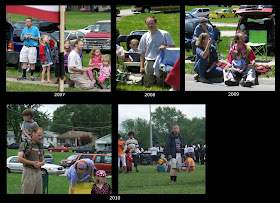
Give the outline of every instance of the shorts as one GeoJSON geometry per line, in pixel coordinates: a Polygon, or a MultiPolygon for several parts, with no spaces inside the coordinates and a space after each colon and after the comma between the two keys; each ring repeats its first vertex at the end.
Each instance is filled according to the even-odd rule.
{"type": "Polygon", "coordinates": [[[176,153],[176,158],[173,158],[170,160],[171,166],[172,169],[177,168],[179,171],[181,169],[182,163],[181,153],[176,153]]]}
{"type": "Polygon", "coordinates": [[[126,163],[125,154],[118,154],[118,167],[120,167],[120,160],[122,162],[122,166],[126,166],[126,163]]]}
{"type": "Polygon", "coordinates": [[[46,64],[42,64],[42,67],[47,67],[53,64],[53,62],[50,62],[46,64]]]}
{"type": "Polygon", "coordinates": [[[152,155],[154,156],[150,156],[152,157],[152,161],[157,161],[157,159],[158,159],[156,155],[152,155]]]}
{"type": "Polygon", "coordinates": [[[37,51],[36,47],[31,47],[23,46],[20,52],[20,62],[26,62],[30,64],[35,64],[37,60],[37,51]]]}

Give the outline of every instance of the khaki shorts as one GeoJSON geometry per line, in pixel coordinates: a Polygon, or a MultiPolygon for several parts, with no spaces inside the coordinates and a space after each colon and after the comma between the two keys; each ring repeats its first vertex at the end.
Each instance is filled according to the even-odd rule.
{"type": "Polygon", "coordinates": [[[86,76],[82,73],[74,73],[72,74],[71,72],[70,77],[70,78],[75,84],[74,88],[86,90],[93,89],[94,87],[94,81],[92,81],[86,76]]]}
{"type": "Polygon", "coordinates": [[[26,167],[24,167],[22,177],[22,194],[42,194],[42,175],[41,170],[33,169],[26,167]]]}
{"type": "Polygon", "coordinates": [[[31,47],[23,46],[20,53],[20,62],[26,62],[31,64],[35,64],[37,60],[37,51],[36,47],[31,47]]]}
{"type": "Polygon", "coordinates": [[[172,169],[177,168],[179,171],[181,169],[182,163],[181,153],[176,153],[176,158],[172,158],[170,161],[171,168],[174,168],[172,169]]]}

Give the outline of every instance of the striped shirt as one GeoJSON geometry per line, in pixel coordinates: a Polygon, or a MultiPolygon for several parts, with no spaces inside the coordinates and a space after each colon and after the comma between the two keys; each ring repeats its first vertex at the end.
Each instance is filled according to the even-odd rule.
{"type": "Polygon", "coordinates": [[[131,155],[135,155],[137,154],[136,151],[136,147],[139,147],[138,142],[135,138],[130,138],[126,141],[127,147],[127,148],[131,153],[131,155]]]}

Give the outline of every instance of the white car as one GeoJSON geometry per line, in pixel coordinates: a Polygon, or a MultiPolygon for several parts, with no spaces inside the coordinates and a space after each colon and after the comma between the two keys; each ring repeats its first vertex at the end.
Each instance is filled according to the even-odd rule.
{"type": "Polygon", "coordinates": [[[193,9],[189,12],[193,14],[194,14],[199,17],[207,17],[208,18],[210,13],[210,9],[208,8],[196,8],[194,9],[193,9]]]}
{"type": "Polygon", "coordinates": [[[90,25],[84,28],[76,30],[82,32],[85,34],[86,34],[92,31],[94,27],[94,25],[90,25]]]}
{"type": "MultiPolygon", "coordinates": [[[[7,159],[6,167],[7,169],[7,173],[22,173],[23,169],[23,164],[18,162],[18,157],[16,156],[12,156],[8,158],[7,159]]],[[[65,173],[64,167],[58,165],[45,163],[41,168],[41,171],[47,171],[49,175],[50,174],[55,175],[60,175],[65,173]]]]}

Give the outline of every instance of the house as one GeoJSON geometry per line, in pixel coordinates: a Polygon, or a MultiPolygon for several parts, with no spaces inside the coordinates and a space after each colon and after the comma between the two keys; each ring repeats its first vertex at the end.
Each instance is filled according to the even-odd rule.
{"type": "Polygon", "coordinates": [[[95,141],[95,147],[96,151],[105,150],[103,149],[107,146],[111,146],[112,141],[112,137],[111,134],[107,134],[109,135],[106,135],[100,138],[95,141]]]}
{"type": "Polygon", "coordinates": [[[79,137],[85,134],[86,134],[90,135],[92,138],[92,143],[88,144],[91,145],[93,145],[94,144],[96,139],[97,139],[99,135],[96,133],[80,131],[69,131],[65,133],[58,136],[57,139],[57,145],[60,146],[66,144],[70,144],[70,146],[80,146],[79,137]]]}

